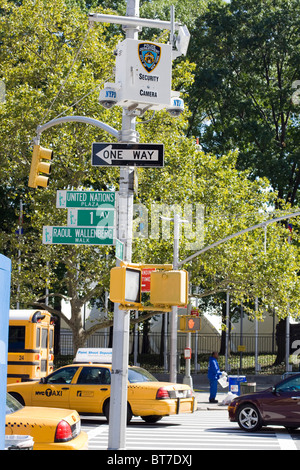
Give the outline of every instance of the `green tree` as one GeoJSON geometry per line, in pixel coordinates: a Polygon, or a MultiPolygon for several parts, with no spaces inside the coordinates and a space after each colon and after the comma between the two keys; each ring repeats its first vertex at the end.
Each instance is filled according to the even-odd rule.
{"type": "Polygon", "coordinates": [[[250,176],[254,179],[258,176],[267,177],[280,198],[289,201],[292,205],[297,204],[299,197],[300,174],[299,105],[297,101],[292,99],[297,82],[300,78],[300,55],[299,40],[300,6],[298,0],[234,0],[226,3],[217,0],[209,3],[208,11],[197,18],[189,50],[189,58],[197,64],[194,83],[189,92],[189,102],[191,113],[188,135],[198,136],[204,149],[219,155],[235,148],[239,148],[238,168],[251,170],[250,176]]]}
{"type": "Polygon", "coordinates": [[[107,111],[100,107],[97,101],[100,86],[113,75],[114,56],[112,52],[119,37],[107,33],[107,25],[97,25],[92,29],[88,27],[87,16],[75,5],[58,0],[51,3],[41,0],[36,1],[26,0],[18,7],[9,2],[3,2],[0,27],[1,47],[1,78],[6,84],[6,102],[0,105],[1,123],[1,179],[5,200],[2,205],[10,210],[1,224],[1,251],[8,253],[13,260],[12,294],[12,307],[18,300],[23,307],[31,305],[44,294],[47,286],[50,291],[50,299],[64,297],[70,301],[72,312],[70,319],[63,311],[60,315],[72,329],[76,348],[85,338],[80,311],[85,302],[101,296],[107,287],[111,253],[105,247],[100,250],[74,247],[46,247],[41,244],[42,226],[48,224],[66,225],[66,212],[55,209],[55,194],[57,188],[80,187],[99,189],[109,189],[117,184],[117,171],[91,170],[90,161],[91,142],[108,139],[104,132],[82,125],[66,125],[43,133],[41,145],[52,148],[54,155],[50,187],[46,190],[34,190],[27,187],[32,151],[32,140],[35,135],[37,126],[63,113],[89,115],[118,126],[121,116],[117,110],[107,117],[107,111]],[[20,197],[24,204],[24,235],[17,238],[14,232],[18,224],[20,197]],[[18,248],[21,252],[21,275],[18,271],[18,248]],[[89,100],[80,99],[89,93],[89,100]]]}
{"type": "MultiPolygon", "coordinates": [[[[75,348],[79,347],[94,330],[112,325],[111,316],[96,323],[86,332],[82,323],[81,309],[84,304],[101,299],[108,288],[109,271],[114,262],[114,249],[76,246],[46,246],[41,243],[42,225],[66,225],[66,211],[55,209],[56,189],[70,189],[119,190],[119,170],[114,168],[92,168],[90,164],[91,142],[111,140],[102,130],[81,124],[66,124],[52,128],[42,134],[41,144],[54,150],[53,170],[48,189],[30,189],[27,185],[32,152],[32,140],[35,135],[37,125],[63,114],[90,115],[120,130],[122,110],[116,107],[109,111],[101,108],[97,100],[99,88],[113,77],[114,48],[121,35],[111,33],[110,27],[100,23],[89,29],[86,13],[74,3],[55,0],[50,4],[44,0],[24,0],[20,7],[4,0],[0,25],[0,40],[1,78],[6,84],[6,102],[0,105],[1,192],[5,199],[3,207],[10,210],[1,223],[0,248],[13,260],[12,293],[12,307],[19,301],[22,307],[33,305],[44,306],[45,288],[49,289],[50,306],[46,307],[65,320],[72,330],[75,348]],[[20,197],[24,204],[24,235],[18,238],[14,234],[18,224],[18,210],[20,197]],[[71,304],[71,317],[56,310],[54,300],[66,298],[71,304]],[[18,248],[21,252],[21,276],[18,271],[18,248]]],[[[237,153],[229,152],[220,158],[199,151],[193,138],[186,138],[189,110],[183,114],[175,120],[165,111],[139,118],[137,125],[141,142],[163,142],[165,146],[165,166],[161,169],[137,169],[138,189],[135,201],[142,204],[151,211],[151,204],[158,203],[180,207],[185,203],[202,204],[205,208],[203,243],[207,245],[229,234],[268,218],[267,212],[278,195],[271,191],[267,180],[260,178],[250,182],[249,173],[236,170],[237,153]]],[[[261,305],[272,305],[275,285],[279,303],[284,287],[286,294],[279,305],[283,314],[287,311],[287,297],[293,296],[295,302],[290,308],[295,312],[299,286],[295,273],[299,266],[298,253],[294,244],[286,246],[287,232],[282,226],[273,226],[267,253],[261,256],[263,242],[254,235],[249,235],[243,240],[234,241],[206,254],[188,267],[192,282],[201,285],[205,294],[222,292],[230,285],[238,301],[252,300],[257,294],[262,300],[261,305]],[[255,260],[249,269],[250,260],[255,260]]],[[[172,258],[172,236],[167,239],[137,239],[134,244],[133,262],[157,263],[170,262],[172,258]]],[[[173,88],[185,93],[193,81],[193,66],[187,61],[179,59],[174,65],[173,88]]],[[[185,231],[180,250],[180,260],[190,254],[189,239],[185,231]]],[[[139,321],[151,317],[151,312],[140,317],[139,321]]],[[[160,38],[167,40],[164,31],[160,38]]]]}

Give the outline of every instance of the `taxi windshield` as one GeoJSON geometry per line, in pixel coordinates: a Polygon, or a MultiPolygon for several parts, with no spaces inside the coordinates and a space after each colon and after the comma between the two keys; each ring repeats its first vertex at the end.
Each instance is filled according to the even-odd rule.
{"type": "Polygon", "coordinates": [[[128,369],[128,380],[130,383],[147,382],[157,382],[157,379],[150,373],[144,369],[136,367],[132,367],[128,369]]]}
{"type": "Polygon", "coordinates": [[[24,407],[17,401],[17,400],[8,393],[6,395],[6,415],[13,413],[19,410],[24,407]]]}

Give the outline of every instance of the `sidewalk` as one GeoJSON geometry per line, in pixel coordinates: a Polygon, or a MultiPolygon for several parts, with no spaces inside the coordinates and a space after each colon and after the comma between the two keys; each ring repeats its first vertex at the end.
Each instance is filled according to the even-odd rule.
{"type": "MultiPolygon", "coordinates": [[[[223,400],[227,396],[228,392],[228,388],[222,388],[218,383],[218,390],[216,398],[218,401],[218,403],[209,403],[209,385],[208,380],[203,376],[200,381],[196,379],[193,387],[196,397],[198,405],[197,408],[199,410],[227,410],[228,405],[222,405],[223,400]]],[[[277,383],[282,379],[278,376],[250,376],[246,378],[248,383],[256,383],[256,392],[260,391],[265,390],[270,387],[277,383]]]]}
{"type": "Polygon", "coordinates": [[[223,392],[219,393],[219,391],[216,398],[218,401],[218,403],[209,403],[209,392],[199,392],[195,391],[196,398],[197,402],[197,410],[227,410],[228,405],[223,405],[221,404],[227,394],[227,392],[223,392]]]}
{"type": "MultiPolygon", "coordinates": [[[[209,381],[206,374],[192,374],[193,389],[197,398],[198,410],[209,410],[214,409],[222,410],[227,409],[227,405],[220,405],[228,393],[228,388],[222,388],[218,383],[218,392],[216,398],[219,402],[215,404],[209,403],[209,381]]],[[[273,386],[282,380],[282,375],[264,375],[260,374],[258,375],[246,375],[246,379],[247,383],[256,383],[256,391],[261,391],[273,386]]],[[[156,378],[161,381],[169,381],[169,374],[155,374],[156,378]]],[[[177,383],[183,383],[184,374],[178,374],[177,379],[177,383]]]]}

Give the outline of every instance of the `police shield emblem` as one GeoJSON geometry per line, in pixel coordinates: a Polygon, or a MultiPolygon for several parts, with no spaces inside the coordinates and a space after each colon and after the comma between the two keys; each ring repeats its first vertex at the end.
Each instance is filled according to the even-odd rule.
{"type": "Polygon", "coordinates": [[[161,55],[161,47],[155,44],[151,43],[140,43],[138,46],[138,51],[140,60],[142,64],[146,71],[150,73],[154,70],[158,63],[160,59],[161,55]]]}

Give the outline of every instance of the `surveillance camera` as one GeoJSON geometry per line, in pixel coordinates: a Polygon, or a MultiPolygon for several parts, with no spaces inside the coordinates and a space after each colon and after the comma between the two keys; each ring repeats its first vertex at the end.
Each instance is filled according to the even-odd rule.
{"type": "Polygon", "coordinates": [[[107,109],[111,108],[117,104],[118,100],[117,92],[115,88],[109,84],[105,84],[105,88],[100,91],[99,100],[100,104],[107,109]]]}
{"type": "Polygon", "coordinates": [[[171,105],[167,107],[167,110],[169,114],[173,117],[178,117],[184,110],[184,103],[182,99],[178,97],[176,97],[171,99],[171,105]]]}

